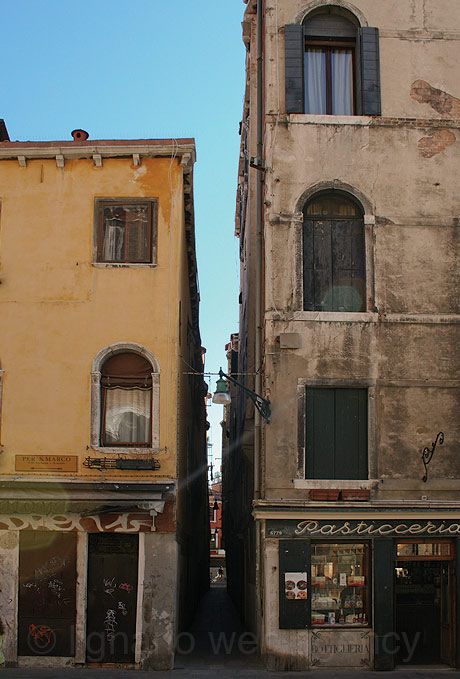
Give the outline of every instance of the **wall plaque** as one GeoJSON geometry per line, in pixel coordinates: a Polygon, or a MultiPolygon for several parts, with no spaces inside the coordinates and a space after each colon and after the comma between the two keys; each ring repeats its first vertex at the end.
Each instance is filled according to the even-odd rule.
{"type": "Polygon", "coordinates": [[[330,632],[326,631],[317,632],[313,632],[311,638],[311,663],[312,667],[356,667],[369,668],[371,664],[371,641],[369,631],[334,631],[330,632]]]}
{"type": "Polygon", "coordinates": [[[51,471],[76,472],[78,468],[78,456],[74,455],[15,455],[15,471],[51,471]]]}

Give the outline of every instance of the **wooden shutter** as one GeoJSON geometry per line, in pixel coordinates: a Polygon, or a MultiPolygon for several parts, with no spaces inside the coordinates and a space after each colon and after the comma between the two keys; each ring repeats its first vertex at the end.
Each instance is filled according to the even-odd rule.
{"type": "Polygon", "coordinates": [[[285,26],[285,99],[286,113],[303,113],[304,109],[303,74],[304,45],[303,42],[303,26],[295,24],[285,26]]]}
{"type": "Polygon", "coordinates": [[[368,475],[367,468],[367,390],[358,388],[337,388],[335,392],[335,479],[367,479],[368,475]]]}
{"type": "Polygon", "coordinates": [[[365,311],[365,254],[363,224],[362,219],[353,219],[351,220],[331,220],[332,273],[332,293],[329,305],[324,310],[354,312],[365,311]]]}
{"type": "Polygon", "coordinates": [[[318,388],[307,388],[306,405],[306,478],[313,479],[335,479],[335,445],[334,412],[335,408],[333,388],[318,388]]]}
{"type": "Polygon", "coordinates": [[[368,479],[367,450],[367,390],[362,388],[309,387],[306,393],[306,479],[368,479]]]}
{"type": "Polygon", "coordinates": [[[379,35],[378,28],[368,27],[361,27],[359,30],[360,37],[361,59],[361,79],[362,101],[362,113],[366,115],[381,116],[380,75],[379,50],[379,35]]]}
{"type": "Polygon", "coordinates": [[[309,599],[288,599],[286,596],[286,573],[306,573],[308,585],[307,593],[310,594],[310,578],[308,573],[310,558],[310,542],[306,540],[292,539],[292,540],[279,540],[279,625],[280,629],[302,629],[307,627],[309,618],[309,599]]]}
{"type": "Polygon", "coordinates": [[[331,221],[326,219],[322,220],[305,219],[304,223],[303,256],[304,278],[304,310],[330,310],[330,292],[333,284],[332,267],[331,221]]]}

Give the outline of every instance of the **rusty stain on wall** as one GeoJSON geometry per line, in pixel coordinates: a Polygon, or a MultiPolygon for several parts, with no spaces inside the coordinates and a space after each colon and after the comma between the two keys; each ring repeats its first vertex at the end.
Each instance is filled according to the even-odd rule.
{"type": "Polygon", "coordinates": [[[427,136],[421,138],[418,143],[419,153],[423,158],[430,158],[443,151],[449,146],[455,143],[456,137],[452,131],[448,130],[438,130],[433,132],[429,132],[427,136]]]}
{"type": "Polygon", "coordinates": [[[448,93],[434,87],[424,80],[415,80],[412,85],[410,94],[413,99],[420,103],[425,103],[430,105],[437,113],[450,118],[460,118],[460,100],[448,93]]]}

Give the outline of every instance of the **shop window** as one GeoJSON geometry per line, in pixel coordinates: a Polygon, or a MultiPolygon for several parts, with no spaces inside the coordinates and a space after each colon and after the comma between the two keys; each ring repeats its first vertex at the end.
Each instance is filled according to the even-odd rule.
{"type": "Polygon", "coordinates": [[[96,233],[97,237],[96,254],[96,261],[102,263],[139,263],[154,264],[156,259],[156,201],[152,199],[97,199],[96,204],[96,233]]]}
{"type": "Polygon", "coordinates": [[[355,18],[348,14],[338,13],[335,8],[320,8],[315,14],[308,16],[302,25],[289,25],[285,27],[286,105],[286,113],[328,114],[333,115],[381,115],[379,71],[379,45],[378,28],[359,27],[355,18]]]}
{"type": "Polygon", "coordinates": [[[366,542],[320,542],[294,539],[279,541],[279,560],[280,582],[279,608],[280,614],[279,623],[280,629],[300,629],[308,627],[350,628],[370,626],[371,619],[370,545],[366,542]]]}
{"type": "Polygon", "coordinates": [[[308,202],[304,209],[303,234],[303,268],[304,310],[312,311],[361,312],[366,310],[366,285],[364,224],[360,207],[348,197],[337,192],[320,194],[308,202]]]}
{"type": "Polygon", "coordinates": [[[159,368],[155,357],[143,347],[129,343],[119,343],[103,349],[96,357],[93,363],[92,386],[91,444],[94,449],[110,449],[114,451],[130,448],[149,448],[158,449],[159,443],[159,368]]]}
{"type": "Polygon", "coordinates": [[[368,479],[368,471],[367,428],[368,430],[367,404],[368,394],[366,388],[320,387],[306,387],[306,453],[305,466],[307,479],[368,479]]]}
{"type": "Polygon", "coordinates": [[[347,626],[356,627],[369,625],[370,611],[369,552],[369,545],[365,543],[312,543],[311,550],[311,625],[339,627],[347,626]]]}

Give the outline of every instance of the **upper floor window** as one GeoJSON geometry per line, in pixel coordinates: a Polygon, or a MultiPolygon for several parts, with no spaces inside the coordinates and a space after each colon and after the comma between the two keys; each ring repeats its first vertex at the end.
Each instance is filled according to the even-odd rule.
{"type": "Polygon", "coordinates": [[[285,30],[285,57],[286,113],[299,113],[339,115],[380,115],[379,49],[377,28],[359,27],[356,19],[350,15],[344,16],[338,8],[328,6],[307,17],[302,25],[286,25],[285,30]]]}
{"type": "Polygon", "coordinates": [[[303,237],[303,269],[304,311],[358,312],[366,310],[365,242],[364,233],[364,225],[361,210],[355,202],[338,192],[319,193],[311,199],[304,208],[303,237]]]}
{"type": "Polygon", "coordinates": [[[368,441],[367,437],[368,419],[367,409],[368,391],[364,388],[306,387],[306,449],[305,474],[307,479],[368,479],[368,441]]]}
{"type": "Polygon", "coordinates": [[[350,115],[355,114],[355,65],[356,27],[343,17],[339,16],[321,14],[313,17],[304,24],[305,41],[304,70],[305,113],[317,114],[350,115]]]}
{"type": "Polygon", "coordinates": [[[96,204],[96,261],[106,263],[155,263],[156,257],[156,201],[152,199],[97,199],[96,204]]]}
{"type": "Polygon", "coordinates": [[[152,367],[148,361],[140,355],[132,353],[119,353],[106,360],[101,367],[101,445],[106,446],[151,446],[152,392],[152,367]]]}

